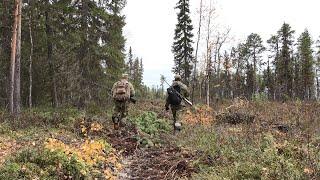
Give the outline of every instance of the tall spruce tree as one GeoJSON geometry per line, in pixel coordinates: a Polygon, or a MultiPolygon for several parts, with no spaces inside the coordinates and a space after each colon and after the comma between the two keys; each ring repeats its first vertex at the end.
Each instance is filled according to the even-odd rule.
{"type": "MultiPolygon", "coordinates": [[[[122,29],[125,23],[121,11],[124,6],[124,0],[97,1],[84,0],[80,1],[69,1],[45,0],[43,1],[30,1],[30,3],[23,3],[21,35],[21,55],[22,59],[21,64],[21,102],[26,105],[29,93],[29,71],[29,61],[25,61],[32,54],[33,63],[32,64],[32,104],[35,106],[54,104],[69,105],[75,105],[84,106],[91,102],[104,102],[113,83],[124,70],[124,48],[125,40],[122,33],[122,29]],[[32,30],[32,45],[30,39],[30,27],[32,30]],[[32,46],[35,51],[29,51],[32,46]],[[32,12],[32,19],[30,19],[30,12],[32,12]]],[[[14,19],[12,15],[14,10],[14,1],[5,0],[0,2],[0,76],[0,84],[5,86],[0,86],[0,103],[1,107],[8,107],[9,81],[10,54],[11,50],[10,44],[14,19]]]]}
{"type": "Polygon", "coordinates": [[[263,85],[264,89],[267,93],[269,99],[274,99],[274,74],[271,68],[270,62],[268,59],[267,64],[267,68],[264,70],[263,75],[263,85]]]}
{"type": "Polygon", "coordinates": [[[107,72],[111,75],[109,80],[107,81],[112,82],[118,78],[125,69],[125,52],[124,54],[125,46],[125,39],[123,33],[123,29],[125,25],[125,16],[121,12],[126,4],[126,0],[108,0],[106,5],[109,15],[106,16],[108,19],[105,24],[106,32],[103,37],[107,53],[106,63],[108,68],[107,67],[107,72]]]}
{"type": "Polygon", "coordinates": [[[280,87],[280,95],[282,100],[289,98],[292,98],[293,82],[293,60],[291,46],[292,46],[294,41],[293,38],[294,30],[292,30],[290,25],[286,23],[284,23],[281,28],[278,32],[278,35],[280,39],[281,44],[281,48],[280,52],[279,57],[277,60],[276,66],[278,75],[277,80],[278,80],[278,84],[280,87]]]}
{"type": "Polygon", "coordinates": [[[300,36],[298,40],[298,51],[301,64],[301,76],[303,84],[301,85],[303,86],[302,90],[304,97],[302,98],[306,99],[310,99],[312,96],[315,75],[314,74],[314,68],[313,70],[314,63],[312,45],[313,43],[309,33],[306,29],[300,36]]]}
{"type": "Polygon", "coordinates": [[[141,78],[140,69],[140,62],[138,57],[136,58],[135,59],[133,65],[133,83],[135,87],[140,87],[141,84],[140,79],[141,79],[140,76],[141,78]]]}
{"type": "Polygon", "coordinates": [[[192,22],[190,16],[189,0],[180,0],[177,4],[176,9],[178,9],[178,22],[176,26],[173,46],[172,47],[172,51],[174,55],[174,63],[175,65],[173,69],[173,72],[181,75],[184,82],[184,83],[189,84],[190,77],[192,69],[193,53],[192,41],[193,35],[192,31],[193,29],[192,22]]]}
{"type": "Polygon", "coordinates": [[[127,67],[127,70],[130,80],[132,80],[133,70],[133,58],[132,49],[130,46],[128,54],[128,59],[126,67],[127,67]]]}

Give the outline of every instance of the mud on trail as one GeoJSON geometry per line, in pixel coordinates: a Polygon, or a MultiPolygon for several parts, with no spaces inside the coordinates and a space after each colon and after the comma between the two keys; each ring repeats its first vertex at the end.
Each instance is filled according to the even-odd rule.
{"type": "Polygon", "coordinates": [[[168,139],[170,135],[162,135],[164,140],[161,146],[156,146],[148,148],[142,148],[137,139],[140,135],[138,131],[134,125],[130,125],[117,130],[110,130],[107,134],[108,142],[112,144],[112,146],[122,154],[123,158],[123,171],[119,174],[118,179],[177,179],[183,177],[191,177],[191,174],[197,171],[192,166],[192,162],[197,158],[196,154],[183,149],[171,143],[168,139]]]}

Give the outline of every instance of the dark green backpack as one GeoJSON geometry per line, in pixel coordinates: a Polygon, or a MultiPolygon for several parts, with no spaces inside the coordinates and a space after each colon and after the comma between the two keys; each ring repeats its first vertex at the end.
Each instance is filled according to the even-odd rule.
{"type": "Polygon", "coordinates": [[[180,105],[182,100],[182,99],[178,93],[180,93],[181,89],[179,85],[174,85],[176,86],[170,87],[167,89],[168,96],[168,100],[170,105],[180,105]]]}

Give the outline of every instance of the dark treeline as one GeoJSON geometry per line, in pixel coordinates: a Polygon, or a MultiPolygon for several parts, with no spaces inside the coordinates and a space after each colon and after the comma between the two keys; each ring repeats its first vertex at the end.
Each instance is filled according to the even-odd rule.
{"type": "MultiPolygon", "coordinates": [[[[40,1],[28,0],[24,1],[20,0],[3,0],[0,4],[0,89],[0,107],[9,109],[10,103],[11,68],[11,56],[22,62],[15,61],[15,67],[22,66],[14,75],[21,84],[21,93],[14,92],[14,102],[17,98],[23,106],[50,106],[55,107],[68,105],[83,108],[90,104],[101,104],[107,102],[106,99],[110,98],[110,90],[114,81],[118,80],[121,74],[130,69],[130,73],[135,67],[139,72],[133,75],[135,85],[142,88],[142,80],[143,68],[141,59],[134,60],[130,59],[130,65],[126,66],[125,57],[125,39],[122,32],[125,22],[125,17],[120,13],[125,5],[125,0],[84,0],[80,1],[74,0],[46,0],[40,1]],[[12,38],[15,33],[15,20],[20,18],[14,14],[18,3],[22,3],[21,24],[21,34],[17,33],[17,42],[21,41],[20,55],[18,51],[12,56],[12,38]]],[[[16,81],[13,82],[14,88],[16,88],[16,81]]]]}
{"type": "MultiPolygon", "coordinates": [[[[239,97],[244,97],[248,99],[259,98],[282,101],[295,99],[306,100],[314,100],[320,98],[320,84],[319,80],[320,60],[320,52],[319,41],[315,43],[307,29],[296,39],[295,32],[289,24],[283,23],[282,27],[264,43],[259,34],[253,33],[248,36],[246,40],[233,47],[228,50],[223,50],[227,43],[229,37],[230,29],[222,31],[213,28],[215,19],[215,9],[213,4],[206,8],[200,0],[200,15],[196,41],[193,40],[193,27],[190,15],[189,0],[178,0],[176,5],[178,21],[175,30],[174,42],[172,47],[172,51],[174,55],[174,63],[173,72],[181,75],[184,83],[191,86],[192,94],[192,100],[198,102],[205,102],[209,105],[212,100],[225,99],[229,99],[239,97]],[[198,61],[199,41],[204,38],[205,49],[202,58],[198,61]],[[193,42],[197,42],[195,53],[193,47],[193,42]],[[197,68],[197,64],[202,62],[202,67],[197,68]]],[[[159,90],[163,92],[163,87],[159,90]]]]}
{"type": "Polygon", "coordinates": [[[246,97],[247,99],[260,98],[280,101],[297,99],[304,100],[314,100],[320,97],[320,49],[319,42],[314,41],[306,29],[296,40],[295,32],[289,24],[283,23],[282,27],[264,43],[259,34],[253,33],[248,36],[246,40],[233,47],[228,50],[223,50],[229,35],[230,29],[228,29],[224,32],[219,32],[215,35],[211,35],[214,29],[212,29],[214,18],[214,8],[211,4],[204,12],[202,1],[200,3],[200,19],[195,56],[193,46],[192,22],[190,17],[189,0],[179,0],[176,7],[178,22],[176,26],[173,48],[174,60],[174,64],[173,72],[180,74],[184,82],[191,85],[193,100],[210,104],[210,101],[223,98],[228,99],[239,97],[246,97]],[[204,55],[202,68],[197,68],[198,45],[200,39],[205,39],[206,49],[204,55]],[[193,79],[191,77],[193,67],[193,79]],[[208,29],[203,30],[203,26],[208,29]]]}
{"type": "Polygon", "coordinates": [[[210,99],[245,97],[248,99],[261,98],[272,100],[291,100],[295,99],[306,100],[314,100],[320,97],[319,71],[320,67],[320,47],[314,48],[315,43],[306,29],[296,41],[294,38],[294,31],[289,24],[284,23],[277,33],[267,40],[267,45],[265,48],[262,38],[257,34],[253,33],[248,36],[245,42],[239,43],[236,47],[232,47],[230,51],[219,52],[215,50],[210,57],[218,57],[218,58],[209,59],[210,65],[206,67],[205,71],[200,71],[196,79],[197,85],[196,92],[198,99],[205,99],[207,87],[210,87],[209,91],[210,99]],[[210,86],[206,86],[208,71],[210,76],[210,86]],[[219,53],[217,56],[215,53],[219,53]]]}

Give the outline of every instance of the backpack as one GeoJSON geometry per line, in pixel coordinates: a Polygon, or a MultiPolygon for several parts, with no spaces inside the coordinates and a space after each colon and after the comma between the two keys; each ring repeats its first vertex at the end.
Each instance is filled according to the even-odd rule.
{"type": "Polygon", "coordinates": [[[119,101],[126,101],[130,99],[130,90],[129,85],[127,81],[120,81],[118,82],[117,82],[116,86],[113,92],[113,99],[119,101]]]}
{"type": "Polygon", "coordinates": [[[176,86],[170,87],[167,89],[168,97],[168,101],[170,105],[180,105],[182,100],[182,98],[177,94],[180,93],[181,89],[179,85],[174,85],[176,86]]]}

